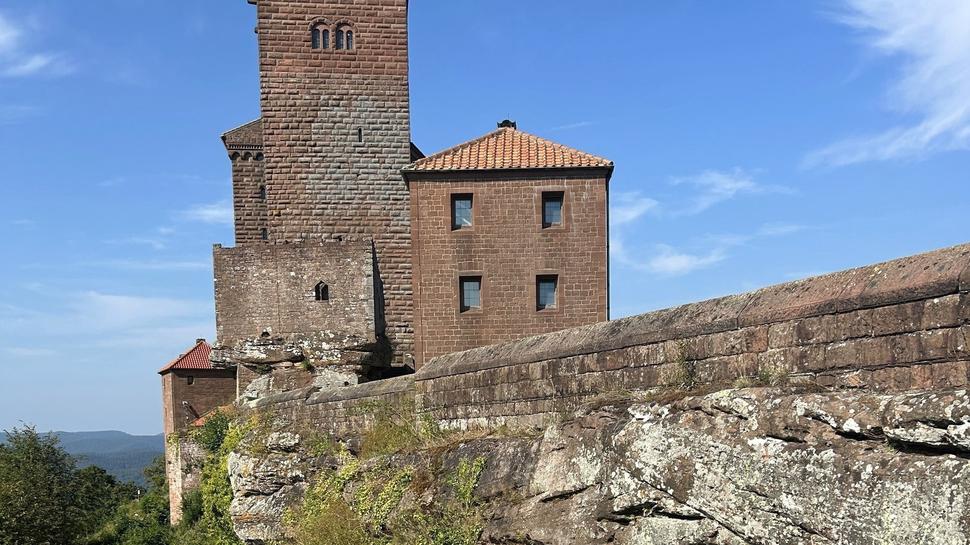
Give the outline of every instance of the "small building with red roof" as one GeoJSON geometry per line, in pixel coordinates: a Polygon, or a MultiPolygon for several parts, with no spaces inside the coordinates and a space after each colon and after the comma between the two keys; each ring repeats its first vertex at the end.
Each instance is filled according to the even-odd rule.
{"type": "Polygon", "coordinates": [[[162,379],[163,411],[164,432],[166,436],[186,429],[195,421],[218,407],[232,403],[236,397],[236,370],[215,368],[210,361],[212,346],[203,339],[198,339],[193,346],[163,367],[159,372],[162,379]]]}

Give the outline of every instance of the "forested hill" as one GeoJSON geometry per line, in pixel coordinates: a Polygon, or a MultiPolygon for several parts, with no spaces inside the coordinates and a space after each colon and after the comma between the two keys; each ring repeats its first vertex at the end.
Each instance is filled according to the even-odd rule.
{"type": "MultiPolygon", "coordinates": [[[[92,465],[100,467],[121,481],[132,481],[142,486],[146,485],[142,472],[153,460],[164,453],[164,440],[162,434],[147,436],[137,436],[117,431],[96,431],[94,432],[54,432],[64,450],[76,458],[82,467],[92,465]]],[[[4,441],[4,437],[0,433],[0,442],[4,441]]]]}

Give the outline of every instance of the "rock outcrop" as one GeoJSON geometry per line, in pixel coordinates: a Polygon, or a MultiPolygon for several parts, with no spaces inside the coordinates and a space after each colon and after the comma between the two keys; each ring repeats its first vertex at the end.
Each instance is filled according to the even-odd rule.
{"type": "MultiPolygon", "coordinates": [[[[970,400],[966,389],[886,394],[847,391],[812,392],[783,388],[731,389],[669,401],[625,399],[588,408],[563,423],[548,427],[542,436],[494,434],[456,440],[448,447],[387,458],[389,465],[424,464],[437,469],[436,480],[445,481],[444,471],[459,459],[482,458],[486,462],[474,490],[485,520],[479,543],[497,545],[673,544],[677,545],[742,544],[960,545],[970,543],[970,400]]],[[[286,422],[276,422],[248,439],[247,451],[234,454],[229,463],[234,494],[233,515],[238,534],[250,543],[267,543],[286,536],[280,521],[285,510],[297,503],[320,469],[332,463],[312,446],[320,438],[281,432],[286,422]]],[[[411,492],[403,496],[399,510],[437,500],[411,492]]]]}

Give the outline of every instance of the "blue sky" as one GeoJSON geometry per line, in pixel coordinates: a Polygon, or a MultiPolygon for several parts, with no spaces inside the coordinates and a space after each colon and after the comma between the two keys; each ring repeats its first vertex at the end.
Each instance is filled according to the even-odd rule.
{"type": "MultiPolygon", "coordinates": [[[[614,318],[966,242],[970,191],[970,2],[939,0],[919,6],[909,0],[602,2],[563,0],[464,2],[414,0],[411,4],[412,138],[429,153],[493,130],[496,121],[509,116],[524,130],[615,160],[612,188],[612,314],[614,318]]],[[[229,164],[218,134],[259,115],[254,8],[242,0],[98,0],[6,0],[0,7],[0,181],[4,190],[0,223],[7,234],[0,277],[0,428],[30,422],[43,429],[120,429],[138,434],[161,431],[158,368],[200,337],[214,337],[210,244],[231,244],[229,164]]]]}

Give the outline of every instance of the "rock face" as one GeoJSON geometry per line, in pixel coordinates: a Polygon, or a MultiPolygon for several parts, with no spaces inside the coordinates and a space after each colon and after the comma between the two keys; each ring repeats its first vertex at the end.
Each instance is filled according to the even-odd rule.
{"type": "MultiPolygon", "coordinates": [[[[541,437],[492,436],[461,442],[436,455],[442,460],[483,456],[487,461],[475,490],[488,520],[479,542],[492,545],[606,544],[657,545],[753,544],[954,545],[970,543],[970,396],[965,389],[885,395],[856,392],[805,393],[787,389],[754,388],[724,391],[665,403],[625,401],[585,411],[582,415],[546,430],[541,437]]],[[[292,433],[263,433],[257,454],[234,453],[229,464],[234,493],[233,514],[239,536],[249,543],[266,543],[285,537],[280,520],[287,507],[298,502],[321,462],[302,438],[292,433]]]]}

